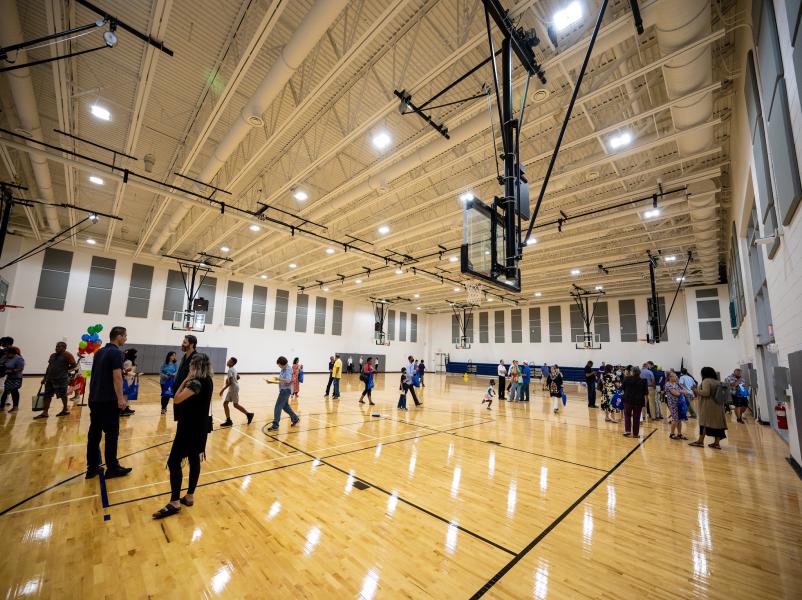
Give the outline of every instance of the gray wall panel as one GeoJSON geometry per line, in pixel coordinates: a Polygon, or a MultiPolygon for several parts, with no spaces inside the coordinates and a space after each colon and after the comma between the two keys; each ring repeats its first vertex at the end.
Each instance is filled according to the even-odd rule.
{"type": "Polygon", "coordinates": [[[73,254],[72,252],[49,247],[44,254],[36,300],[35,308],[51,310],[63,310],[68,286],[73,254]]]}

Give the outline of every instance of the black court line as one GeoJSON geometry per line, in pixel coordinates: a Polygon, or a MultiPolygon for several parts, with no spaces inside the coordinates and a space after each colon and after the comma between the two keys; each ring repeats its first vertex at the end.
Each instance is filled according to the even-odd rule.
{"type": "Polygon", "coordinates": [[[536,537],[509,562],[499,571],[473,595],[471,596],[471,600],[481,598],[519,562],[533,549],[577,507],[611,475],[620,467],[640,448],[641,448],[656,431],[652,431],[637,445],[630,450],[627,454],[586,491],[545,529],[536,537]]]}
{"type": "MultiPolygon", "coordinates": [[[[506,553],[515,556],[515,552],[485,537],[425,508],[406,499],[399,495],[396,495],[397,500],[430,516],[447,524],[452,525],[461,531],[506,553]]],[[[324,458],[317,457],[299,448],[295,448],[286,442],[281,442],[286,445],[318,461],[322,464],[331,468],[349,477],[353,477],[355,481],[359,481],[383,493],[388,496],[394,495],[387,490],[361,477],[356,476],[329,462],[324,458]]],[[[424,436],[436,435],[445,431],[437,431],[424,436]]],[[[474,426],[482,423],[478,423],[469,426],[474,426]]],[[[269,437],[274,437],[269,434],[265,433],[269,437]]]]}
{"type": "MultiPolygon", "coordinates": [[[[500,442],[491,442],[501,448],[536,456],[585,468],[603,472],[607,472],[607,469],[592,466],[567,460],[514,447],[506,445],[500,442]]],[[[463,439],[470,440],[484,444],[489,442],[487,440],[483,440],[459,434],[449,432],[448,434],[463,439]]]]}
{"type": "MultiPolygon", "coordinates": [[[[86,474],[86,471],[82,471],[63,480],[51,485],[5,509],[0,512],[0,516],[3,516],[11,511],[43,494],[86,474]]],[[[168,440],[128,454],[118,458],[122,459],[168,443],[172,443],[173,440],[168,440]]]]}
{"type": "MultiPolygon", "coordinates": [[[[545,458],[552,460],[599,471],[606,472],[606,469],[575,462],[529,451],[516,448],[498,443],[498,446],[501,447],[545,458]]],[[[486,444],[486,440],[482,440],[454,433],[455,430],[448,430],[444,431],[435,429],[424,425],[417,425],[420,427],[433,430],[464,439],[486,444]]],[[[397,422],[408,424],[413,424],[408,421],[401,419],[395,419],[388,416],[387,419],[397,422]]],[[[483,422],[486,423],[494,422],[493,418],[483,422]]],[[[482,418],[477,416],[476,418],[482,418]]]]}

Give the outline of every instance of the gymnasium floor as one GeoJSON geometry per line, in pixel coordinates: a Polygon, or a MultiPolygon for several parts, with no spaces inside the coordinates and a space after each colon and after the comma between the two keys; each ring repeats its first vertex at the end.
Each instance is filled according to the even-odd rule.
{"type": "MultiPolygon", "coordinates": [[[[667,425],[645,426],[642,443],[621,436],[621,426],[606,424],[600,411],[587,409],[582,391],[571,389],[564,413],[555,417],[535,382],[530,405],[497,403],[490,412],[479,405],[486,378],[464,382],[461,377],[428,375],[423,408],[396,412],[397,374],[377,378],[376,407],[359,405],[357,376],[345,380],[340,402],[322,399],[324,375],[307,375],[299,403],[300,426],[291,430],[285,418],[277,435],[264,434],[277,391],[257,376],[242,376],[242,402],[258,415],[249,427],[237,412],[234,427],[211,433],[195,506],[161,522],[149,516],[168,500],[166,461],[174,423],[159,414],[157,379],[143,378],[136,415],[121,422],[120,455],[133,474],[107,482],[108,501],[103,500],[100,481],[83,479],[88,413],[74,407],[72,417],[34,422],[29,402],[39,380],[25,379],[21,412],[0,415],[0,534],[6,546],[0,566],[0,587],[5,597],[88,598],[112,597],[353,598],[392,597],[467,598],[483,590],[489,598],[799,598],[802,580],[802,483],[784,460],[788,449],[768,427],[732,424],[723,451],[692,448],[669,439],[667,425]]],[[[217,424],[224,418],[220,401],[213,404],[217,424]]]]}

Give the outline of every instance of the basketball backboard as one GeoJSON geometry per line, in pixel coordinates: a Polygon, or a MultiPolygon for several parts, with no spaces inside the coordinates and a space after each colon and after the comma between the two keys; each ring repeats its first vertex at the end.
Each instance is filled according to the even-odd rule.
{"type": "Polygon", "coordinates": [[[516,266],[508,269],[505,253],[506,241],[502,218],[495,206],[489,206],[475,198],[464,203],[463,243],[461,249],[461,273],[476,278],[506,290],[520,293],[520,271],[517,266],[517,258],[512,261],[516,266]]]}
{"type": "Polygon", "coordinates": [[[174,311],[172,322],[172,330],[181,331],[205,332],[205,326],[206,313],[190,310],[183,311],[174,311]]]}
{"type": "Polygon", "coordinates": [[[592,350],[598,350],[602,348],[602,346],[599,334],[593,333],[584,333],[575,335],[575,349],[592,350]]]}

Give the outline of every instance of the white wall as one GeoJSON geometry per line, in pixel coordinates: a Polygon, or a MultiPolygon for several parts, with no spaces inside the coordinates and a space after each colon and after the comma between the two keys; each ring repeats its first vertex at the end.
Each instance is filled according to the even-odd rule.
{"type": "MultiPolygon", "coordinates": [[[[449,352],[452,361],[495,362],[502,358],[508,363],[513,359],[534,361],[537,365],[545,362],[569,366],[583,366],[588,359],[599,365],[601,361],[626,364],[641,364],[649,359],[662,366],[678,368],[683,360],[686,367],[698,375],[702,366],[710,366],[724,373],[730,372],[738,362],[728,318],[728,293],[725,285],[693,288],[680,293],[668,322],[667,328],[669,341],[656,344],[641,342],[621,342],[618,300],[632,297],[607,297],[611,341],[602,343],[602,350],[578,350],[570,333],[570,302],[561,303],[562,343],[549,343],[548,308],[555,303],[537,305],[541,310],[541,343],[529,343],[528,307],[522,307],[523,343],[511,343],[511,308],[486,303],[474,313],[474,342],[469,350],[457,350],[451,342],[452,323],[450,314],[441,314],[430,317],[430,349],[432,353],[449,352]],[[715,287],[718,291],[724,341],[700,341],[697,322],[695,289],[709,289],[715,287]],[[496,310],[505,310],[505,343],[494,343],[494,314],[496,310]],[[479,312],[488,311],[489,343],[479,343],[479,312]]],[[[638,337],[645,339],[647,327],[647,295],[635,297],[638,337]]],[[[670,307],[673,294],[665,294],[666,310],[670,307]]]]}
{"type": "MultiPolygon", "coordinates": [[[[735,68],[741,74],[734,82],[735,108],[732,120],[731,162],[730,169],[732,190],[731,197],[731,217],[735,224],[741,259],[741,270],[746,294],[747,314],[735,340],[739,361],[754,363],[761,387],[765,390],[772,383],[766,380],[756,345],[757,328],[745,237],[747,224],[753,204],[760,206],[761,199],[756,197],[752,182],[754,170],[751,142],[748,131],[745,101],[743,93],[746,53],[753,48],[751,30],[747,28],[735,29],[737,35],[735,68]]],[[[798,209],[789,226],[777,226],[783,237],[774,258],[769,259],[764,245],[759,250],[763,253],[779,362],[780,366],[788,366],[788,354],[802,349],[802,311],[799,306],[802,294],[802,209],[798,209]]],[[[792,61],[792,49],[789,37],[785,4],[784,0],[774,0],[778,33],[782,52],[794,141],[798,164],[802,166],[802,113],[798,88],[792,61]]],[[[788,410],[790,453],[798,463],[802,463],[802,457],[793,410],[788,410]]],[[[741,1],[738,7],[751,14],[751,2],[741,1]]],[[[765,405],[761,409],[768,411],[774,408],[765,405]]],[[[761,399],[766,402],[764,393],[761,399]]]]}
{"type": "MultiPolygon", "coordinates": [[[[65,340],[73,352],[82,334],[90,324],[100,323],[104,325],[103,341],[113,325],[127,326],[129,344],[180,344],[183,332],[171,330],[171,322],[161,320],[168,270],[178,268],[172,260],[158,263],[74,247],[64,242],[59,248],[74,252],[64,311],[34,309],[43,258],[40,254],[5,270],[0,275],[11,284],[7,303],[26,307],[0,313],[0,334],[12,336],[24,352],[27,374],[42,373],[57,341],[65,340]],[[92,255],[108,256],[117,260],[109,315],[85,314],[83,310],[92,255]],[[155,265],[148,319],[125,317],[132,262],[155,265]]],[[[200,345],[229,348],[229,355],[236,354],[241,372],[265,372],[275,370],[275,359],[282,354],[290,358],[298,355],[308,372],[326,370],[329,356],[339,350],[369,355],[386,354],[389,366],[382,365],[382,370],[400,370],[409,355],[422,356],[426,349],[427,316],[418,313],[418,343],[398,342],[398,315],[396,319],[396,340],[388,347],[377,347],[373,341],[374,317],[371,304],[327,294],[326,334],[313,334],[315,291],[308,290],[310,298],[306,333],[295,333],[295,307],[297,290],[285,285],[278,286],[275,282],[230,277],[245,284],[240,327],[224,326],[225,298],[229,277],[218,271],[213,324],[207,325],[204,333],[197,334],[200,345]],[[268,287],[267,311],[264,329],[250,329],[253,285],[268,287]],[[272,330],[276,288],[290,291],[287,331],[272,330]],[[333,305],[335,297],[344,301],[342,336],[331,336],[333,305]]],[[[10,236],[3,251],[3,264],[35,244],[31,241],[10,236]]],[[[415,307],[399,306],[395,310],[411,313],[415,307]]],[[[407,340],[411,320],[407,318],[407,340]]]]}

